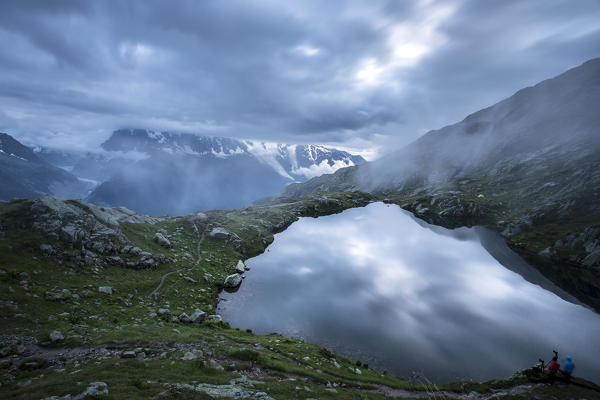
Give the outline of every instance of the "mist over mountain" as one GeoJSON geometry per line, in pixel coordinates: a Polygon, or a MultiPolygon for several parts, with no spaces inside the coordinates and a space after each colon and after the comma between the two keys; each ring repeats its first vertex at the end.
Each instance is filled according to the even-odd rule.
{"type": "Polygon", "coordinates": [[[534,174],[546,177],[539,185],[549,184],[558,190],[563,189],[551,181],[561,178],[552,174],[566,167],[572,169],[574,181],[584,176],[591,183],[595,174],[585,176],[582,172],[587,166],[595,166],[600,160],[600,59],[593,59],[556,77],[519,91],[512,96],[494,105],[467,116],[463,121],[429,132],[400,151],[390,154],[374,162],[338,171],[334,174],[315,178],[304,184],[292,184],[284,191],[284,195],[297,195],[322,190],[357,189],[378,192],[439,186],[457,177],[485,177],[491,179],[512,179],[517,187],[517,181],[524,176],[534,174]]]}
{"type": "MultiPolygon", "coordinates": [[[[151,214],[185,214],[207,208],[229,208],[247,205],[260,198],[276,195],[289,183],[300,181],[345,167],[362,164],[366,161],[360,156],[321,146],[280,144],[178,133],[163,132],[141,129],[122,129],[116,131],[101,146],[99,151],[81,156],[73,163],[71,170],[74,175],[98,185],[88,198],[91,202],[108,206],[125,206],[136,211],[151,214]]],[[[55,161],[65,163],[73,158],[61,151],[44,149],[43,154],[55,161]]]]}
{"type": "Polygon", "coordinates": [[[0,133],[0,183],[0,200],[9,200],[13,198],[34,198],[45,194],[52,193],[64,198],[80,198],[86,196],[91,188],[90,184],[82,181],[66,171],[51,165],[36,155],[34,151],[16,140],[8,134],[0,133]]]}

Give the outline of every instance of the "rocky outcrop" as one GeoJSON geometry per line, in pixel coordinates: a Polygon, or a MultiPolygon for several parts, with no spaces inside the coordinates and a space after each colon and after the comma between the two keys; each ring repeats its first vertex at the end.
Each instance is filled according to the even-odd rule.
{"type": "Polygon", "coordinates": [[[153,241],[162,247],[167,248],[171,248],[171,244],[170,242],[162,233],[158,232],[154,234],[153,241]]]}
{"type": "Polygon", "coordinates": [[[220,227],[217,227],[212,229],[209,235],[214,238],[216,239],[225,240],[230,238],[232,234],[229,231],[224,228],[220,227]]]}

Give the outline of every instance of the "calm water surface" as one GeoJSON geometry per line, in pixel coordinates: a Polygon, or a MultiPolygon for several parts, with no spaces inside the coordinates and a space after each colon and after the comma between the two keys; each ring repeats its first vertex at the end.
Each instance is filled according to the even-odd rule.
{"type": "Polygon", "coordinates": [[[274,332],[305,339],[349,357],[403,376],[420,371],[434,381],[501,378],[537,362],[539,357],[549,360],[554,348],[563,356],[572,355],[576,363],[576,374],[598,382],[600,378],[600,315],[582,306],[543,277],[509,249],[497,235],[482,228],[449,230],[424,223],[396,206],[375,203],[366,207],[348,210],[340,214],[315,219],[303,218],[278,235],[265,253],[246,262],[252,268],[237,293],[222,293],[218,312],[233,326],[263,334],[274,332]]]}

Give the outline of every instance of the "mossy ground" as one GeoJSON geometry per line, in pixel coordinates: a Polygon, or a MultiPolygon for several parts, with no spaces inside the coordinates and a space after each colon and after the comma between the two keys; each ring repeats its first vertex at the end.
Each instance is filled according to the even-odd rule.
{"type": "MultiPolygon", "coordinates": [[[[422,393],[433,388],[361,366],[358,374],[355,361],[338,356],[313,344],[273,334],[260,336],[214,321],[197,324],[184,324],[153,314],[160,308],[168,308],[174,316],[199,308],[210,314],[215,312],[221,285],[227,275],[234,273],[236,261],[260,254],[273,240],[273,234],[284,229],[299,217],[325,215],[364,205],[382,198],[357,192],[321,195],[305,199],[267,201],[245,209],[208,211],[206,220],[191,221],[184,217],[168,218],[156,225],[123,223],[120,228],[132,244],[152,253],[167,256],[173,260],[154,270],[138,270],[109,265],[96,268],[76,260],[43,255],[39,244],[48,243],[76,253],[78,248],[67,243],[48,240],[30,229],[34,217],[29,212],[31,201],[0,202],[0,225],[6,236],[0,243],[0,333],[6,337],[35,337],[40,343],[40,353],[53,348],[92,348],[109,344],[120,349],[148,348],[146,356],[139,359],[121,359],[120,350],[105,358],[51,358],[38,369],[16,368],[28,355],[12,346],[0,373],[0,398],[23,399],[82,393],[90,382],[103,381],[109,385],[109,398],[146,399],[164,392],[166,398],[208,399],[207,394],[186,390],[175,390],[169,385],[205,383],[224,385],[234,378],[246,375],[259,382],[254,387],[278,399],[332,398],[349,399],[377,399],[385,397],[386,390],[406,390],[422,393]],[[213,238],[207,232],[217,225],[237,234],[241,242],[213,238]],[[186,345],[200,345],[204,354],[197,360],[185,361],[181,359],[186,345]],[[173,248],[163,249],[151,240],[159,228],[167,232],[173,248]],[[65,340],[52,344],[49,340],[50,333],[56,330],[63,332],[65,340]],[[165,280],[156,297],[150,298],[163,276],[174,271],[165,280]],[[58,300],[45,294],[63,289],[68,289],[58,300]],[[111,295],[99,292],[99,286],[110,286],[115,292],[111,295]],[[205,235],[200,248],[200,261],[197,246],[203,231],[205,235]],[[211,360],[222,366],[223,370],[211,367],[211,360]]],[[[502,386],[516,385],[523,382],[510,380],[487,384],[459,383],[438,388],[459,393],[475,391],[485,393],[502,386]]],[[[557,396],[556,390],[551,388],[540,394],[557,396]]],[[[557,395],[575,394],[577,389],[569,389],[557,395]]],[[[594,393],[588,390],[585,398],[593,398],[594,393]]]]}

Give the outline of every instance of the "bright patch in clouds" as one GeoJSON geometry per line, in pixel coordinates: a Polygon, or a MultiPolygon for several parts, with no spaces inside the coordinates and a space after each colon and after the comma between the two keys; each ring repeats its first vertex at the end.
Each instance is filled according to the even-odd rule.
{"type": "Polygon", "coordinates": [[[294,50],[295,53],[308,57],[312,57],[317,55],[320,53],[320,49],[318,48],[307,45],[299,45],[301,46],[297,46],[294,50]]]}

